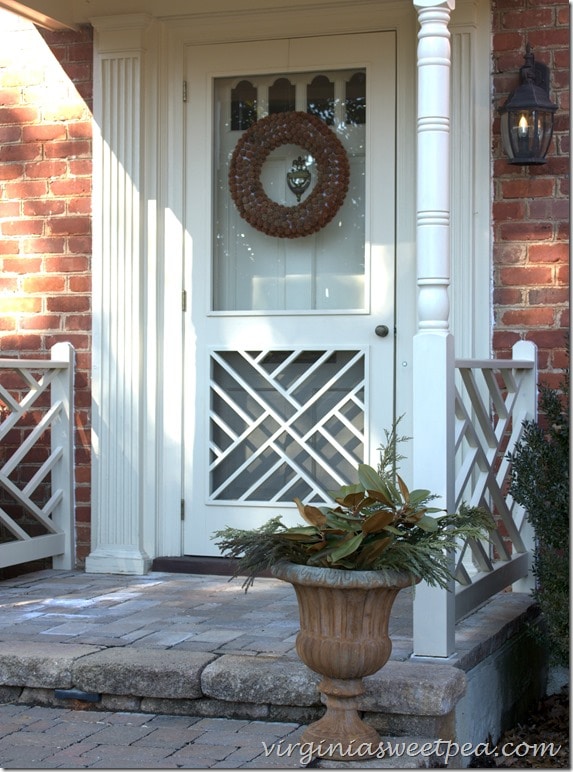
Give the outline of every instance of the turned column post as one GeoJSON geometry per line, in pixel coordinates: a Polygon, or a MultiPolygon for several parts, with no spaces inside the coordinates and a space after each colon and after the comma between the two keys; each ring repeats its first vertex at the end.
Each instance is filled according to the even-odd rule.
{"type": "MultiPolygon", "coordinates": [[[[414,0],[419,22],[417,58],[418,78],[417,113],[417,178],[416,245],[418,300],[418,328],[413,344],[413,472],[415,488],[428,488],[441,497],[437,505],[449,510],[454,506],[453,452],[454,446],[454,347],[449,325],[450,305],[448,292],[450,281],[450,75],[451,58],[449,23],[455,0],[414,0]]],[[[455,597],[452,584],[446,591],[421,584],[417,586],[414,607],[414,655],[447,657],[454,652],[455,597]]]]}

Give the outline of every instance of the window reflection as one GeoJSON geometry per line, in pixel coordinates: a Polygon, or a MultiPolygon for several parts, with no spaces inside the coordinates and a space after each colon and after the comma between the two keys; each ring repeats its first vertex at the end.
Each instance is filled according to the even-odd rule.
{"type": "Polygon", "coordinates": [[[242,80],[231,91],[231,131],[242,131],[247,129],[256,121],[257,113],[257,89],[249,80],[242,80]]]}
{"type": "Polygon", "coordinates": [[[296,103],[296,87],[286,78],[279,78],[273,83],[269,89],[269,114],[294,111],[296,103]]]}
{"type": "Polygon", "coordinates": [[[346,83],[346,120],[347,124],[356,125],[362,125],[366,123],[366,74],[363,72],[356,72],[346,83]]]}
{"type": "Polygon", "coordinates": [[[315,115],[331,126],[334,122],[334,109],[335,105],[334,90],[334,83],[327,77],[323,75],[317,75],[307,87],[307,112],[315,115]]]}

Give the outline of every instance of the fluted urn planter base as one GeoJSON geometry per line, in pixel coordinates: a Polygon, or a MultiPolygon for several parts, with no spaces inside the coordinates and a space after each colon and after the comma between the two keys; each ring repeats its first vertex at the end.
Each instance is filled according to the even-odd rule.
{"type": "Polygon", "coordinates": [[[301,743],[312,743],[317,755],[340,760],[363,759],[375,754],[380,738],[376,730],[361,719],[357,709],[357,697],[364,693],[362,679],[341,679],[325,678],[317,685],[326,704],[326,713],[322,718],[310,725],[301,737],[301,743]]]}
{"type": "Polygon", "coordinates": [[[297,595],[301,628],[296,641],[297,652],[304,664],[324,677],[318,686],[326,707],[326,714],[308,727],[301,738],[301,742],[312,743],[315,755],[340,760],[360,760],[376,754],[380,740],[378,733],[361,718],[358,712],[359,698],[364,692],[362,678],[378,671],[390,657],[392,645],[387,631],[392,605],[400,589],[412,585],[412,577],[408,574],[390,571],[354,571],[312,567],[283,562],[273,568],[273,575],[292,584],[297,595]]]}

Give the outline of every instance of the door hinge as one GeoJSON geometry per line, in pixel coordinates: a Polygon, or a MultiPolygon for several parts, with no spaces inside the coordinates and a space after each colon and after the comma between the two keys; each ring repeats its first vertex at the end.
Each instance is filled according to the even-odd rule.
{"type": "Polygon", "coordinates": [[[185,500],[183,499],[181,499],[180,506],[180,517],[183,522],[185,518],[185,500]]]}
{"type": "Polygon", "coordinates": [[[182,305],[182,311],[185,312],[187,311],[187,292],[184,288],[182,291],[182,301],[181,299],[182,305]]]}
{"type": "Polygon", "coordinates": [[[184,103],[187,102],[188,96],[187,82],[185,79],[183,82],[183,92],[182,90],[183,97],[183,101],[184,103]]]}

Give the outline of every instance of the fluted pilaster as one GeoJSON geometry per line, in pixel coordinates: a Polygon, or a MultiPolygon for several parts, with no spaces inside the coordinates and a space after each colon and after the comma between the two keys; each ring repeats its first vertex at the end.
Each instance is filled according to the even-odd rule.
{"type": "Polygon", "coordinates": [[[93,474],[92,551],[86,562],[86,570],[97,572],[143,573],[149,568],[150,561],[142,545],[142,495],[144,396],[145,311],[143,307],[145,271],[141,202],[142,198],[142,106],[145,56],[145,34],[151,21],[146,15],[94,20],[97,52],[94,75],[94,233],[93,256],[94,347],[93,360],[93,474]]]}

